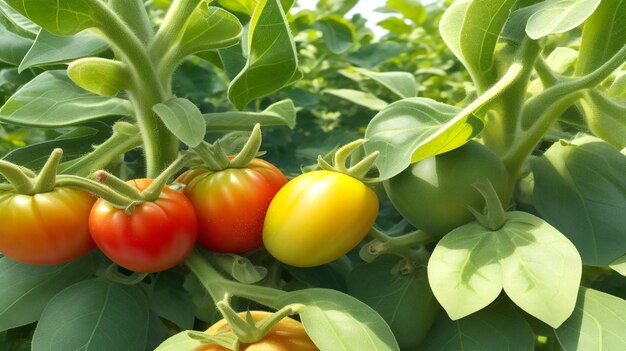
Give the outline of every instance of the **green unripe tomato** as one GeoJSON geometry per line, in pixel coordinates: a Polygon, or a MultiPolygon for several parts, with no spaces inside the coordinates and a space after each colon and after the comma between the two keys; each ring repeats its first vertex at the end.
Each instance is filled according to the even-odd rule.
{"type": "Polygon", "coordinates": [[[485,202],[481,194],[473,187],[473,183],[486,179],[490,181],[504,205],[508,200],[510,191],[508,173],[500,159],[487,148],[478,142],[472,141],[452,151],[428,158],[412,165],[396,176],[384,182],[384,188],[394,206],[405,219],[417,228],[436,235],[443,235],[460,226],[474,220],[473,214],[468,210],[468,206],[480,211],[484,210],[485,202]]]}

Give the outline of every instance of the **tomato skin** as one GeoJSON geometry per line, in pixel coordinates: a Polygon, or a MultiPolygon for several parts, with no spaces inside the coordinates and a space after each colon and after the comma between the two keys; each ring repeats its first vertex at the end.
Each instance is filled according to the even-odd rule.
{"type": "Polygon", "coordinates": [[[268,162],[260,159],[254,159],[244,168],[230,168],[215,172],[207,170],[200,171],[194,170],[195,175],[185,188],[184,192],[191,202],[196,212],[198,220],[198,243],[209,250],[225,253],[244,253],[262,247],[262,228],[267,209],[274,196],[283,185],[287,183],[287,179],[280,170],[268,162]]]}
{"type": "Polygon", "coordinates": [[[444,235],[454,229],[475,219],[466,206],[470,206],[476,210],[482,211],[485,205],[483,197],[472,185],[476,181],[489,179],[503,203],[507,203],[510,191],[509,184],[509,177],[505,167],[495,154],[481,144],[475,141],[471,141],[461,147],[446,153],[431,157],[411,165],[405,170],[396,176],[384,182],[384,188],[394,206],[407,221],[417,228],[436,235],[444,235]]]}
{"type": "MultiPolygon", "coordinates": [[[[193,248],[197,234],[197,227],[195,214],[192,206],[188,199],[181,193],[166,186],[156,201],[152,202],[145,202],[138,205],[129,213],[113,206],[108,202],[99,198],[94,205],[89,216],[89,227],[93,239],[102,252],[114,262],[127,269],[138,272],[155,272],[165,270],[178,264],[190,253],[193,248]]],[[[153,181],[149,179],[137,179],[127,182],[140,190],[144,189],[153,181]]]]}
{"type": "Polygon", "coordinates": [[[32,195],[22,195],[10,192],[0,193],[0,251],[8,257],[20,262],[31,264],[61,264],[85,255],[95,247],[88,230],[88,222],[89,212],[96,199],[90,194],[81,190],[65,187],[58,187],[49,192],[32,195]]]}
{"type": "Polygon", "coordinates": [[[325,264],[341,257],[363,240],[375,221],[378,211],[378,198],[373,190],[355,178],[341,173],[323,170],[303,174],[293,179],[277,193],[268,210],[264,226],[263,239],[266,248],[276,259],[290,265],[301,267],[310,267],[325,264]]]}
{"type": "MultiPolygon", "coordinates": [[[[304,329],[303,325],[299,322],[289,317],[285,317],[272,328],[269,333],[260,340],[251,344],[241,344],[240,350],[245,351],[320,351],[311,340],[304,329]]],[[[227,332],[232,329],[223,318],[211,326],[205,333],[212,335],[223,332],[227,332]]],[[[210,345],[202,345],[194,349],[194,351],[229,351],[228,349],[216,344],[210,345]]],[[[264,311],[250,311],[253,321],[258,322],[269,317],[271,313],[264,311]]],[[[237,314],[242,318],[246,319],[246,312],[241,312],[237,314]]]]}

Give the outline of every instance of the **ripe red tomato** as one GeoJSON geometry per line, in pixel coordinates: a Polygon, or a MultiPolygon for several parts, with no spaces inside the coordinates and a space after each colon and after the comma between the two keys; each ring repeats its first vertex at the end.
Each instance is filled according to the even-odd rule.
{"type": "Polygon", "coordinates": [[[262,235],[263,225],[267,209],[274,196],[287,180],[280,170],[271,164],[263,160],[254,158],[245,168],[229,168],[216,172],[205,170],[193,170],[195,177],[189,181],[189,177],[181,177],[189,182],[185,188],[184,192],[192,203],[198,218],[198,243],[212,251],[234,253],[243,253],[262,247],[262,235]]]}
{"type": "MultiPolygon", "coordinates": [[[[165,270],[174,266],[182,261],[192,251],[197,235],[197,227],[196,218],[192,205],[184,195],[166,186],[156,201],[152,202],[145,202],[138,205],[129,213],[122,209],[114,207],[107,201],[100,199],[95,203],[89,216],[89,228],[94,241],[106,256],[119,265],[127,269],[139,272],[153,272],[165,270]]],[[[141,191],[151,183],[152,179],[138,179],[127,182],[141,191]]]]}
{"type": "Polygon", "coordinates": [[[89,234],[88,223],[89,212],[96,199],[87,192],[73,188],[57,187],[53,191],[32,195],[22,195],[11,192],[0,193],[0,251],[8,257],[20,262],[32,264],[61,264],[87,254],[95,246],[89,234]]]}

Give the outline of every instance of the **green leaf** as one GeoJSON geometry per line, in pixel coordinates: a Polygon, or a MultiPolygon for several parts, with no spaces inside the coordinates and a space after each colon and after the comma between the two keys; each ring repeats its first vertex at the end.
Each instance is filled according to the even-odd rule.
{"type": "Polygon", "coordinates": [[[357,90],[349,89],[324,89],[322,93],[327,93],[341,98],[357,104],[375,111],[379,111],[384,109],[388,106],[387,102],[376,97],[374,94],[357,90]]]}
{"type": "Polygon", "coordinates": [[[620,350],[626,349],[626,308],[626,301],[615,296],[591,289],[581,287],[578,300],[573,314],[562,326],[555,330],[556,335],[564,351],[597,351],[620,350]]]}
{"type": "Polygon", "coordinates": [[[234,45],[224,49],[217,49],[220,58],[223,65],[223,68],[228,78],[232,80],[245,68],[247,61],[246,57],[243,54],[243,49],[241,45],[234,45]]]}
{"type": "Polygon", "coordinates": [[[82,88],[97,95],[110,97],[127,88],[131,78],[127,66],[123,62],[119,61],[95,57],[88,57],[90,58],[79,59],[72,62],[68,67],[67,74],[72,81],[82,88]]]}
{"type": "Polygon", "coordinates": [[[31,0],[27,1],[21,0],[3,0],[15,10],[28,18],[43,28],[57,35],[68,35],[75,34],[85,29],[99,26],[98,13],[101,10],[97,4],[98,0],[31,0]]]}
{"type": "Polygon", "coordinates": [[[180,48],[174,48],[180,50],[186,55],[198,52],[228,47],[237,43],[240,39],[242,34],[243,28],[237,17],[226,11],[220,8],[200,5],[192,14],[186,27],[179,43],[180,48]]]}
{"type": "Polygon", "coordinates": [[[418,25],[422,25],[427,18],[428,17],[426,9],[419,0],[387,0],[386,6],[397,11],[403,15],[404,17],[409,19],[418,25]]]}
{"type": "Polygon", "coordinates": [[[615,79],[611,85],[606,93],[610,97],[622,99],[626,99],[626,71],[622,71],[617,74],[615,79]]]}
{"type": "Polygon", "coordinates": [[[189,350],[193,350],[204,344],[199,341],[190,337],[188,331],[183,331],[169,338],[159,345],[154,351],[174,351],[189,350]]]}
{"type": "Polygon", "coordinates": [[[576,75],[583,75],[587,74],[594,70],[610,59],[617,51],[623,47],[626,42],[626,32],[623,24],[626,23],[626,1],[620,0],[615,0],[611,1],[600,1],[597,8],[584,24],[580,49],[581,53],[576,68],[576,75]]]}
{"type": "Polygon", "coordinates": [[[590,17],[602,0],[547,0],[537,7],[529,19],[526,26],[526,33],[532,39],[538,39],[546,36],[552,34],[565,32],[577,27],[590,17]]]}
{"type": "Polygon", "coordinates": [[[484,90],[495,81],[494,53],[498,38],[509,16],[510,10],[516,1],[510,0],[488,0],[480,1],[460,0],[453,3],[446,11],[442,17],[439,27],[442,38],[451,50],[467,68],[473,80],[478,83],[480,90],[484,90]]]}
{"type": "Polygon", "coordinates": [[[5,155],[2,159],[33,169],[37,169],[41,168],[49,157],[52,150],[59,148],[63,149],[63,160],[70,160],[84,155],[93,150],[93,145],[99,144],[105,141],[111,134],[111,125],[103,122],[91,122],[74,129],[54,139],[32,144],[13,150],[5,155]]]}
{"type": "Polygon", "coordinates": [[[188,146],[193,147],[199,145],[202,141],[206,132],[206,124],[201,112],[196,105],[187,99],[179,98],[175,98],[170,100],[157,104],[152,107],[153,112],[160,118],[168,129],[179,139],[188,146]]]}
{"type": "Polygon", "coordinates": [[[296,113],[294,104],[291,100],[287,99],[276,102],[263,111],[259,112],[242,112],[234,111],[204,114],[204,118],[208,127],[212,130],[243,130],[250,131],[255,124],[259,123],[263,126],[279,126],[283,125],[287,126],[291,129],[295,128],[296,120],[296,113]]]}
{"type": "Polygon", "coordinates": [[[343,17],[336,15],[326,15],[319,18],[313,23],[313,27],[321,31],[323,36],[323,40],[325,44],[332,53],[337,54],[343,53],[349,49],[354,45],[356,35],[354,25],[343,17]]]}
{"type": "Polygon", "coordinates": [[[376,115],[370,122],[365,133],[366,141],[365,146],[368,153],[376,151],[380,152],[377,162],[381,180],[389,179],[403,170],[412,162],[416,162],[431,156],[449,151],[463,145],[470,139],[479,133],[483,125],[481,121],[472,114],[461,115],[459,108],[444,104],[425,98],[408,98],[393,103],[376,115]]]}
{"type": "Polygon", "coordinates": [[[552,70],[559,74],[564,74],[569,69],[573,67],[578,57],[578,51],[568,47],[557,47],[552,51],[546,59],[546,63],[549,65],[552,70]]]}
{"type": "Polygon", "coordinates": [[[378,350],[376,351],[400,350],[390,329],[382,317],[365,304],[348,295],[330,289],[305,289],[287,293],[278,300],[276,305],[304,304],[305,306],[299,313],[306,332],[321,350],[349,351],[378,350]]]}
{"type": "Polygon", "coordinates": [[[626,147],[626,117],[626,101],[620,99],[608,97],[596,90],[592,90],[585,93],[584,97],[579,103],[582,108],[590,130],[596,135],[618,148],[626,147]]]}
{"type": "Polygon", "coordinates": [[[33,42],[32,40],[22,37],[7,30],[0,24],[0,61],[17,67],[30,48],[33,42]]]}
{"type": "Polygon", "coordinates": [[[321,266],[303,268],[299,267],[284,265],[283,268],[295,279],[306,284],[311,287],[324,288],[336,290],[343,292],[347,292],[346,281],[346,277],[348,273],[352,268],[350,260],[347,256],[343,256],[337,260],[321,266]]]}
{"type": "Polygon", "coordinates": [[[40,266],[25,264],[14,261],[7,257],[1,257],[0,262],[0,331],[11,329],[37,321],[49,300],[66,287],[87,278],[93,273],[95,268],[91,257],[86,257],[61,265],[52,265],[40,266]]]}
{"type": "Polygon", "coordinates": [[[124,116],[132,116],[132,107],[129,101],[124,99],[101,97],[84,90],[73,83],[68,77],[64,70],[55,70],[42,73],[20,89],[0,108],[0,121],[19,125],[32,126],[58,127],[81,123],[86,121],[103,117],[119,115],[124,116]]]}
{"type": "Polygon", "coordinates": [[[417,96],[417,86],[414,75],[407,72],[375,72],[363,69],[355,68],[357,72],[376,81],[384,86],[401,98],[409,98],[417,96]]]}
{"type": "Polygon", "coordinates": [[[611,263],[610,266],[611,268],[620,274],[624,276],[626,276],[626,255],[624,255],[611,263]]]}
{"type": "Polygon", "coordinates": [[[54,297],[47,305],[38,324],[33,337],[32,350],[89,350],[93,349],[112,350],[144,350],[146,346],[149,316],[148,302],[144,293],[138,286],[121,285],[97,279],[85,281],[69,286],[54,297]]]}
{"type": "Polygon", "coordinates": [[[257,4],[257,0],[218,0],[219,4],[229,11],[234,12],[241,13],[250,16],[253,12],[257,4]]]}
{"type": "Polygon", "coordinates": [[[402,44],[391,41],[382,41],[361,46],[359,49],[346,55],[345,59],[349,62],[367,69],[372,69],[395,57],[396,57],[406,50],[406,47],[402,44]]]}
{"type": "Polygon", "coordinates": [[[362,263],[349,273],[347,282],[350,295],[366,303],[381,315],[389,325],[401,349],[417,346],[423,341],[440,311],[440,307],[435,299],[428,283],[426,269],[419,269],[412,273],[403,275],[392,271],[399,261],[396,257],[384,256],[371,263],[362,263]]]}
{"type": "Polygon", "coordinates": [[[358,0],[321,0],[317,2],[316,8],[318,12],[323,13],[330,13],[339,15],[343,16],[353,8],[358,2],[358,0]]]}
{"type": "Polygon", "coordinates": [[[40,27],[34,23],[29,19],[23,16],[18,12],[8,5],[5,0],[0,0],[0,12],[13,24],[27,33],[30,33],[34,39],[36,34],[40,31],[40,27]]]}
{"type": "Polygon", "coordinates": [[[484,351],[500,350],[515,351],[535,351],[535,335],[523,316],[511,306],[506,299],[502,299],[497,303],[472,315],[459,320],[453,321],[441,314],[419,350],[438,351],[454,351],[461,350],[484,351]]]}
{"type": "Polygon", "coordinates": [[[247,62],[244,68],[231,83],[228,90],[228,98],[238,110],[242,110],[250,101],[268,94],[282,87],[290,81],[297,69],[297,56],[292,36],[284,13],[278,0],[260,0],[251,18],[247,41],[247,62]]]}
{"type": "Polygon", "coordinates": [[[557,228],[573,242],[582,256],[583,261],[586,265],[605,266],[626,253],[626,180],[623,176],[626,172],[626,157],[609,144],[595,137],[584,136],[569,142],[564,141],[555,143],[544,153],[543,157],[531,160],[531,167],[535,182],[533,194],[534,206],[545,220],[557,228]]]}
{"type": "Polygon", "coordinates": [[[565,321],[571,314],[574,307],[582,272],[582,265],[580,257],[574,245],[556,229],[541,219],[530,214],[516,211],[506,213],[507,223],[498,231],[491,231],[483,227],[477,222],[471,222],[452,231],[442,238],[433,252],[428,265],[428,277],[435,296],[453,320],[459,319],[482,309],[495,300],[503,288],[513,302],[528,313],[555,328],[565,321]]]}
{"type": "Polygon", "coordinates": [[[149,295],[151,309],[161,317],[170,321],[178,326],[181,330],[192,329],[194,325],[194,307],[190,294],[182,288],[184,283],[185,277],[177,272],[171,271],[164,271],[159,273],[149,295]]]}
{"type": "Polygon", "coordinates": [[[30,50],[20,63],[19,70],[22,71],[28,68],[68,62],[77,58],[96,55],[104,51],[109,47],[106,41],[88,29],[71,36],[59,36],[42,29],[38,34],[30,50]]]}

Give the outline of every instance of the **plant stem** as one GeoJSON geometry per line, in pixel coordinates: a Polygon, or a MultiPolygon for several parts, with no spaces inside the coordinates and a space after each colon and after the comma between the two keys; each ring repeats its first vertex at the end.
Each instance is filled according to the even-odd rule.
{"type": "Polygon", "coordinates": [[[37,176],[34,181],[32,192],[36,194],[37,193],[42,193],[49,192],[53,190],[55,186],[55,182],[58,166],[63,153],[63,149],[57,148],[52,151],[52,152],[45,164],[42,168],[37,176]]]}
{"type": "Polygon", "coordinates": [[[285,292],[281,290],[260,286],[243,284],[226,279],[201,255],[199,251],[195,250],[187,257],[184,263],[198,279],[214,301],[219,301],[227,294],[249,299],[270,307],[277,309],[281,307],[275,303],[285,292]]]}
{"type": "Polygon", "coordinates": [[[58,175],[56,179],[56,186],[79,188],[104,199],[116,207],[121,208],[127,208],[133,201],[133,200],[112,190],[103,184],[81,177],[73,175],[58,175]]]}
{"type": "Polygon", "coordinates": [[[132,29],[141,41],[146,44],[150,43],[154,35],[151,23],[147,12],[144,5],[143,0],[109,0],[109,5],[115,13],[119,14],[123,19],[132,29]]]}
{"type": "Polygon", "coordinates": [[[172,46],[178,36],[185,27],[189,18],[194,10],[197,8],[201,1],[202,0],[174,0],[171,5],[158,31],[157,32],[150,48],[150,55],[154,62],[158,63],[165,54],[168,48],[172,46]]]}
{"type": "Polygon", "coordinates": [[[129,94],[134,105],[136,118],[140,129],[146,158],[147,176],[153,178],[176,157],[179,143],[175,136],[170,132],[156,115],[152,111],[152,106],[166,100],[167,96],[157,77],[155,67],[144,45],[118,15],[102,2],[96,1],[99,10],[100,21],[107,24],[99,28],[118,50],[129,65],[132,82],[129,94]]]}
{"type": "Polygon", "coordinates": [[[65,173],[83,176],[87,176],[94,170],[103,168],[112,162],[121,155],[141,145],[141,136],[137,127],[127,122],[118,122],[113,125],[113,133],[110,138],[105,141],[101,144],[95,147],[93,151],[74,162],[60,166],[60,170],[65,173]]]}

